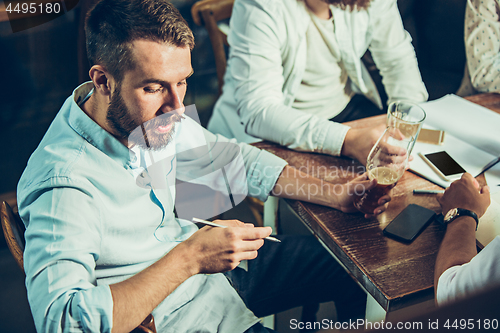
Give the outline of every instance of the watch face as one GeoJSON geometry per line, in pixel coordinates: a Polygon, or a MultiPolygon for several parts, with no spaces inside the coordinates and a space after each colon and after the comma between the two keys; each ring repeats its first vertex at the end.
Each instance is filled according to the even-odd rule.
{"type": "Polygon", "coordinates": [[[449,222],[451,220],[456,216],[458,212],[458,208],[456,208],[449,210],[446,214],[444,220],[445,222],[449,222]]]}

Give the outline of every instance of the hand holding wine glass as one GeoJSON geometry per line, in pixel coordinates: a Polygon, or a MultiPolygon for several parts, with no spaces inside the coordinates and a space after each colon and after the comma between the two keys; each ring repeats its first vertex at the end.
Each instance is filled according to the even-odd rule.
{"type": "Polygon", "coordinates": [[[382,135],[373,147],[368,156],[366,167],[369,179],[377,179],[377,186],[373,187],[354,199],[354,206],[360,211],[366,214],[373,214],[378,205],[378,200],[383,196],[388,194],[405,172],[410,155],[425,118],[425,113],[423,109],[416,105],[408,102],[394,102],[389,106],[388,115],[388,126],[382,135]]]}

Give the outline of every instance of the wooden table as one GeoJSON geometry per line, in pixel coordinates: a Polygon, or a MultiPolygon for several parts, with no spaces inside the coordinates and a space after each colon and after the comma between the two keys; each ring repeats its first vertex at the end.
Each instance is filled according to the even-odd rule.
{"type": "MultiPolygon", "coordinates": [[[[392,199],[386,211],[376,218],[366,219],[360,214],[346,214],[337,210],[313,204],[291,200],[284,200],[302,221],[367,292],[380,306],[386,313],[428,300],[432,300],[434,296],[433,284],[435,260],[445,229],[436,222],[431,223],[423,233],[410,244],[405,244],[383,236],[382,231],[392,219],[402,211],[408,204],[413,203],[426,207],[440,214],[440,207],[434,195],[413,195],[412,189],[441,189],[440,187],[408,171],[404,175],[392,192],[392,199]]],[[[255,146],[269,151],[283,158],[292,166],[324,180],[335,183],[346,182],[354,177],[353,171],[361,166],[358,162],[347,158],[336,157],[313,153],[305,153],[297,152],[269,142],[260,142],[255,146]]],[[[500,113],[500,94],[482,94],[467,98],[471,101],[489,108],[500,113]]],[[[382,121],[387,116],[383,115],[348,123],[352,127],[368,127],[375,121],[382,121]]],[[[479,181],[484,183],[484,177],[480,176],[479,181]]]]}

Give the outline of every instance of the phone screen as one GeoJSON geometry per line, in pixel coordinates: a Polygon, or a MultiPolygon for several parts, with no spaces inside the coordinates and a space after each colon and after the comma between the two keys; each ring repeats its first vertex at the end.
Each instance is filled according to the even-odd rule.
{"type": "Polygon", "coordinates": [[[436,215],[434,211],[415,204],[410,204],[392,221],[386,227],[383,232],[384,234],[405,242],[411,242],[420,234],[436,215]]]}
{"type": "Polygon", "coordinates": [[[444,151],[440,151],[435,153],[425,154],[425,157],[437,168],[443,173],[443,175],[447,176],[464,173],[466,172],[449,154],[444,151]]]}

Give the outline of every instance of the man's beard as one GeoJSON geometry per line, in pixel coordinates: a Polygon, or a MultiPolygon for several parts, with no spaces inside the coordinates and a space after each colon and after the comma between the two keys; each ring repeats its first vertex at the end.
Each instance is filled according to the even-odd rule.
{"type": "Polygon", "coordinates": [[[109,124],[114,131],[114,135],[120,139],[127,140],[129,145],[137,145],[144,149],[155,150],[160,150],[167,146],[172,140],[175,128],[175,123],[180,121],[183,117],[175,112],[167,113],[161,115],[143,123],[135,117],[126,106],[120,94],[120,89],[116,88],[113,93],[108,109],[107,116],[107,120],[109,124]],[[156,130],[160,126],[167,126],[172,123],[172,128],[166,133],[157,133],[156,130]]]}

